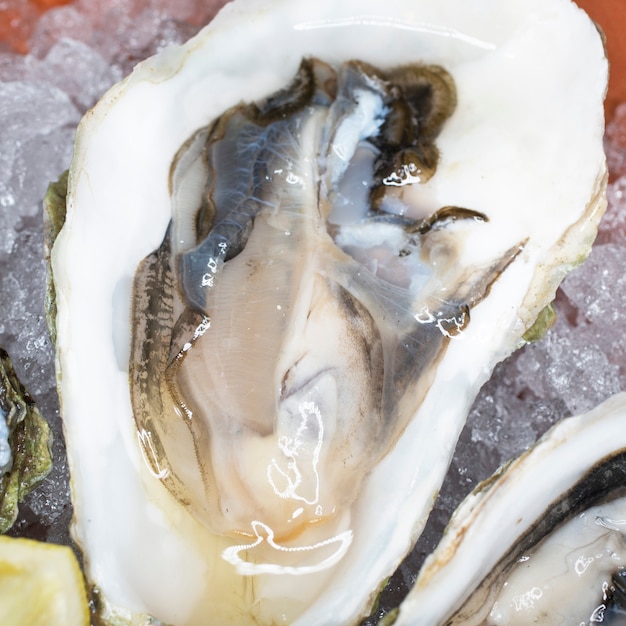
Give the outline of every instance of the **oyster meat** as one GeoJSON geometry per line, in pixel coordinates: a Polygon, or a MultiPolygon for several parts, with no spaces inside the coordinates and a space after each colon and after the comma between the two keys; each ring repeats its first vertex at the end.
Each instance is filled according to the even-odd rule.
{"type": "MultiPolygon", "coordinates": [[[[449,341],[463,331],[474,308],[524,247],[524,241],[477,266],[454,265],[458,240],[470,237],[489,221],[480,211],[447,206],[423,218],[411,215],[410,186],[429,179],[436,171],[437,152],[433,139],[457,102],[451,77],[439,67],[411,65],[385,71],[352,61],[336,70],[317,59],[305,59],[289,88],[253,105],[239,105],[223,114],[209,129],[202,129],[179,153],[172,178],[174,216],[163,245],[142,263],[135,282],[131,366],[133,408],[146,459],[173,495],[215,532],[260,540],[259,527],[278,541],[301,536],[309,555],[327,552],[313,546],[337,544],[322,562],[339,557],[352,540],[350,531],[333,536],[328,527],[349,525],[345,517],[365,475],[393,446],[420,404],[449,341]],[[189,181],[199,172],[197,190],[189,181]],[[181,421],[189,432],[171,426],[181,421]]],[[[282,571],[304,572],[319,567],[314,559],[298,555],[299,566],[285,564],[287,557],[279,553],[258,564],[241,562],[232,551],[241,572],[282,571]]]]}
{"type": "Polygon", "coordinates": [[[495,626],[502,624],[623,624],[626,619],[626,544],[625,529],[626,439],[623,426],[626,413],[626,394],[621,393],[609,399],[585,415],[565,419],[554,427],[530,450],[478,486],[455,512],[439,546],[427,559],[414,587],[403,604],[396,625],[476,624],[495,626]]]}
{"type": "Polygon", "coordinates": [[[604,207],[605,167],[602,142],[606,62],[599,34],[586,15],[567,0],[485,0],[324,2],[236,0],[195,38],[141,63],[127,79],[109,91],[80,124],[69,178],[66,217],[51,254],[56,295],[58,372],[76,518],[73,532],[84,552],[87,575],[100,591],[102,617],[142,625],[149,615],[177,626],[229,623],[350,624],[366,616],[381,586],[421,532],[472,400],[495,364],[519,345],[567,271],[586,256],[604,207]]]}

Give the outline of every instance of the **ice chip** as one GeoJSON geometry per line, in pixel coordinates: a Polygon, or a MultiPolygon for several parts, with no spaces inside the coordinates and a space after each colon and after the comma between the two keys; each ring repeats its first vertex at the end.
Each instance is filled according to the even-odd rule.
{"type": "Polygon", "coordinates": [[[13,208],[16,202],[12,190],[0,180],[0,260],[4,261],[12,252],[17,238],[16,228],[19,221],[19,214],[13,208]]]}
{"type": "Polygon", "coordinates": [[[2,131],[0,138],[0,153],[2,157],[0,164],[4,171],[0,170],[0,179],[6,180],[7,168],[11,168],[17,152],[23,143],[39,135],[46,135],[55,129],[69,125],[76,125],[81,115],[64,92],[55,87],[40,82],[20,81],[0,82],[0,127],[2,131]]]}
{"type": "Polygon", "coordinates": [[[611,395],[620,391],[620,385],[618,367],[610,362],[605,351],[598,345],[590,342],[586,336],[572,333],[563,320],[559,320],[556,327],[541,342],[528,347],[518,360],[518,366],[522,375],[526,377],[526,383],[540,398],[561,398],[571,415],[589,410],[611,395]]]}
{"type": "Polygon", "coordinates": [[[585,321],[598,323],[601,330],[605,331],[606,337],[604,343],[608,346],[615,336],[617,323],[623,326],[626,322],[626,276],[622,270],[626,265],[626,247],[615,244],[608,244],[594,247],[587,261],[568,276],[562,284],[561,289],[568,299],[579,311],[578,325],[585,321]]]}
{"type": "MultiPolygon", "coordinates": [[[[31,39],[31,50],[34,55],[40,58],[44,58],[54,45],[58,41],[64,37],[78,39],[89,44],[96,36],[94,24],[85,14],[73,5],[67,5],[48,11],[41,16],[31,39]]],[[[101,3],[91,3],[96,5],[101,3]]]]}
{"type": "Polygon", "coordinates": [[[23,80],[30,76],[30,67],[32,63],[32,57],[29,55],[21,55],[5,52],[0,52],[0,82],[6,82],[10,81],[23,80]]]}
{"type": "MultiPolygon", "coordinates": [[[[21,228],[23,218],[34,218],[41,210],[41,199],[49,181],[57,177],[67,166],[71,153],[74,129],[80,115],[65,93],[54,86],[29,80],[0,82],[0,127],[4,130],[0,136],[0,239],[0,258],[13,253],[18,238],[17,231],[21,228]]],[[[15,302],[15,296],[9,296],[9,302],[15,302]]],[[[34,72],[32,64],[29,71],[34,72]]]]}
{"type": "Polygon", "coordinates": [[[80,41],[62,37],[51,49],[41,65],[42,75],[47,76],[50,82],[68,94],[74,103],[83,111],[92,106],[103,93],[113,84],[122,78],[121,71],[108,63],[99,52],[80,41]]]}
{"type": "Polygon", "coordinates": [[[15,157],[10,183],[11,190],[15,198],[16,208],[24,216],[34,216],[41,213],[41,202],[50,181],[56,180],[67,167],[72,155],[74,132],[74,126],[65,126],[54,130],[46,134],[38,135],[21,143],[15,157]]]}

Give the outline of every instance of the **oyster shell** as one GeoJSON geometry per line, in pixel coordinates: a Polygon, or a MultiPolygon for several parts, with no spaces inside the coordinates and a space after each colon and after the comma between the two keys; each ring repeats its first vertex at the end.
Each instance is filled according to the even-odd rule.
{"type": "Polygon", "coordinates": [[[611,623],[610,615],[623,620],[626,609],[624,602],[624,579],[626,568],[625,514],[626,442],[623,425],[626,414],[626,393],[611,398],[586,414],[565,419],[554,427],[530,450],[478,486],[457,509],[438,547],[427,559],[410,594],[402,605],[396,625],[474,624],[574,624],[611,623]]]}
{"type": "Polygon", "coordinates": [[[37,408],[33,399],[18,378],[7,352],[0,347],[0,533],[4,533],[11,528],[17,518],[19,502],[41,482],[51,470],[52,460],[50,449],[52,438],[49,427],[37,408]]]}
{"type": "MultiPolygon", "coordinates": [[[[385,576],[389,576],[418,536],[446,470],[453,447],[473,397],[495,364],[519,344],[567,270],[586,256],[604,206],[605,171],[602,140],[606,60],[596,28],[568,1],[392,2],[235,1],[185,46],[166,49],[112,89],[81,123],[69,179],[66,220],[52,251],[57,308],[59,382],[77,519],[73,531],[84,551],[88,576],[101,589],[106,611],[138,624],[149,614],[177,626],[214,623],[353,624],[368,611],[385,576]],[[324,494],[303,517],[305,530],[289,533],[300,507],[289,501],[281,521],[265,521],[278,508],[261,499],[234,526],[225,523],[228,497],[236,492],[220,485],[220,492],[202,467],[232,449],[241,474],[270,495],[268,470],[289,468],[290,456],[277,448],[273,431],[259,428],[258,435],[211,450],[213,439],[186,424],[185,405],[194,391],[174,384],[174,419],[162,419],[135,401],[144,394],[143,381],[164,380],[159,368],[144,370],[128,363],[135,331],[134,354],[162,335],[129,323],[137,265],[168,255],[158,251],[172,219],[172,208],[190,202],[195,209],[205,183],[197,184],[196,173],[203,175],[202,148],[219,118],[232,120],[231,107],[259,105],[291,83],[303,59],[320,59],[341,74],[342,63],[379,69],[365,72],[370,82],[393,83],[396,68],[419,64],[452,77],[458,103],[420,163],[433,175],[416,180],[409,167],[416,161],[397,161],[383,193],[366,184],[379,210],[404,214],[372,228],[367,214],[348,218],[323,212],[324,182],[329,198],[337,193],[337,181],[310,165],[318,160],[321,142],[300,128],[297,138],[309,163],[308,194],[316,201],[293,222],[291,214],[278,210],[272,216],[283,234],[300,227],[310,269],[299,270],[298,285],[325,285],[328,305],[311,316],[313,331],[301,333],[302,351],[333,359],[332,375],[320,376],[323,366],[313,369],[317,405],[342,397],[327,390],[349,378],[355,345],[334,350],[337,340],[367,319],[362,337],[382,336],[381,351],[365,341],[374,369],[399,382],[389,347],[415,355],[406,337],[425,339],[420,349],[431,357],[425,365],[397,360],[411,374],[392,403],[391,412],[378,397],[365,375],[339,388],[363,403],[368,419],[379,414],[396,428],[370,432],[364,440],[383,440],[349,482],[332,466],[336,453],[310,454],[331,464],[305,478],[336,480],[353,486],[347,495],[324,494]],[[407,245],[425,267],[426,288],[413,291],[367,267],[373,249],[382,246],[392,268],[405,267],[407,245]],[[340,296],[325,284],[311,280],[312,266],[323,270],[350,297],[340,296]],[[269,455],[241,454],[241,448],[274,444],[269,455]],[[399,188],[394,182],[405,175],[411,183],[399,188]],[[382,320],[395,314],[398,325],[382,320]],[[580,149],[562,151],[565,142],[580,149]]],[[[211,335],[221,311],[207,310],[214,293],[197,292],[195,278],[177,305],[176,328],[190,331],[167,346],[168,366],[207,338],[215,343],[225,338],[211,335]]],[[[203,262],[217,268],[216,285],[229,285],[224,276],[242,260],[271,248],[260,234],[272,224],[260,210],[232,260],[208,256],[203,262]]],[[[357,146],[377,135],[374,130],[363,131],[389,106],[355,107],[360,120],[348,154],[339,154],[339,179],[356,163],[357,146]]],[[[203,241],[173,227],[182,258],[203,241]]],[[[287,349],[278,380],[295,362],[287,349]]],[[[135,286],[158,282],[158,273],[136,279],[135,286]]],[[[141,288],[135,289],[135,310],[145,310],[141,288]]],[[[248,502],[237,494],[229,502],[245,511],[248,502]]],[[[275,288],[282,280],[264,269],[275,288]]],[[[297,411],[306,407],[295,393],[297,411]]],[[[165,285],[176,263],[162,277],[165,285]]]]}

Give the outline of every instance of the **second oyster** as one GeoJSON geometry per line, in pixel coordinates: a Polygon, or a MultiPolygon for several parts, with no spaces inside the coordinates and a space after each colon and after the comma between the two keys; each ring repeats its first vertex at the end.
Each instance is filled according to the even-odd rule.
{"type": "Polygon", "coordinates": [[[527,624],[576,624],[591,626],[595,623],[623,624],[626,617],[626,439],[624,432],[626,413],[626,393],[613,397],[586,414],[565,419],[554,427],[530,450],[504,467],[474,490],[455,512],[439,546],[428,558],[413,589],[401,607],[398,626],[438,625],[493,626],[527,624]]]}

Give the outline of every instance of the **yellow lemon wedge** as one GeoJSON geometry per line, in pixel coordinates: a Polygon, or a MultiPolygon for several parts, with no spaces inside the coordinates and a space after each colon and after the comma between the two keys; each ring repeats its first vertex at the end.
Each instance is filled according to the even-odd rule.
{"type": "Polygon", "coordinates": [[[43,543],[37,541],[0,536],[0,625],[5,626],[89,626],[89,612],[84,581],[77,559],[69,547],[43,543]]]}

